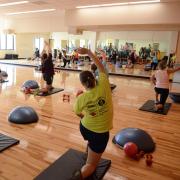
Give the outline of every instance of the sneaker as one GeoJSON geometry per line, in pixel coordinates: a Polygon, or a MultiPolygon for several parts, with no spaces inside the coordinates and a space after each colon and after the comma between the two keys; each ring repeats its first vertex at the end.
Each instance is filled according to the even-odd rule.
{"type": "Polygon", "coordinates": [[[158,112],[163,112],[164,108],[161,104],[155,104],[155,111],[158,112]]]}
{"type": "Polygon", "coordinates": [[[80,170],[78,170],[74,172],[73,175],[69,180],[83,180],[82,175],[80,170]]]}
{"type": "Polygon", "coordinates": [[[50,86],[49,91],[51,91],[55,88],[53,87],[51,87],[50,86]]]}
{"type": "Polygon", "coordinates": [[[48,95],[48,92],[40,92],[39,95],[48,95]]]}
{"type": "Polygon", "coordinates": [[[157,113],[158,109],[157,104],[155,103],[154,109],[157,113]]]}
{"type": "Polygon", "coordinates": [[[155,100],[154,102],[155,104],[159,104],[159,101],[155,100]]]}

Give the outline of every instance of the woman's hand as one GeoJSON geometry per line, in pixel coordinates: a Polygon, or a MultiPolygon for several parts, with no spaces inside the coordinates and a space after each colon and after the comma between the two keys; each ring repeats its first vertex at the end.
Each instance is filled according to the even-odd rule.
{"type": "Polygon", "coordinates": [[[88,55],[94,62],[99,70],[99,72],[101,72],[105,73],[105,71],[104,67],[101,62],[100,62],[98,57],[88,49],[86,48],[78,48],[77,51],[79,54],[88,54],[88,55]]]}
{"type": "Polygon", "coordinates": [[[84,116],[82,113],[76,115],[78,116],[82,119],[84,116]]]}
{"type": "Polygon", "coordinates": [[[44,45],[47,46],[48,44],[48,42],[46,41],[44,41],[44,45]]]}

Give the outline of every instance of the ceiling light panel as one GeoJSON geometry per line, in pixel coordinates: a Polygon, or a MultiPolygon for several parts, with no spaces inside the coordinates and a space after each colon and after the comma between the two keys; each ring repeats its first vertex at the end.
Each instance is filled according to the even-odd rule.
{"type": "Polygon", "coordinates": [[[159,0],[150,0],[146,1],[140,1],[130,2],[118,3],[104,4],[95,5],[83,6],[77,6],[76,8],[80,9],[85,8],[91,8],[104,7],[119,6],[129,5],[144,4],[154,3],[158,3],[161,1],[159,0]]]}
{"type": "Polygon", "coordinates": [[[26,11],[20,12],[7,13],[6,15],[10,16],[13,15],[28,14],[33,13],[38,13],[49,12],[57,10],[55,9],[43,9],[41,10],[26,11]]]}
{"type": "Polygon", "coordinates": [[[7,3],[3,3],[1,4],[0,2],[0,7],[14,6],[16,5],[25,4],[29,3],[29,1],[18,1],[16,2],[7,3]]]}

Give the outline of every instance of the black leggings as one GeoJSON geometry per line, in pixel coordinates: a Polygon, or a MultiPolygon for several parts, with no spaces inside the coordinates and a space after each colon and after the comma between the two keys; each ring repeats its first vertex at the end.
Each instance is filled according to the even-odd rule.
{"type": "Polygon", "coordinates": [[[160,102],[158,102],[164,106],[165,103],[169,94],[169,89],[159,88],[155,87],[155,92],[158,94],[160,94],[160,102]]]}
{"type": "Polygon", "coordinates": [[[47,85],[52,85],[53,81],[53,75],[45,74],[44,72],[43,77],[43,79],[46,81],[47,85]]]}
{"type": "Polygon", "coordinates": [[[156,63],[152,62],[151,64],[151,68],[152,70],[156,70],[158,63],[156,63]]]}
{"type": "Polygon", "coordinates": [[[79,60],[78,58],[73,58],[73,62],[72,60],[73,64],[75,62],[77,64],[79,60]]]}
{"type": "Polygon", "coordinates": [[[66,67],[67,62],[69,66],[70,63],[70,60],[64,59],[63,60],[64,65],[61,67],[66,67]]]}

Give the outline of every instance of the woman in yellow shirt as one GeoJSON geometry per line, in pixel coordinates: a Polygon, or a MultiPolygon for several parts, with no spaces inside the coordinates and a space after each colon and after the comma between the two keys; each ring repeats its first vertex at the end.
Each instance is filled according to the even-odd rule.
{"type": "Polygon", "coordinates": [[[94,61],[99,70],[99,78],[97,83],[91,71],[82,71],[80,74],[80,80],[82,84],[85,88],[86,92],[77,97],[76,101],[74,105],[74,110],[77,115],[82,118],[80,124],[80,131],[83,137],[88,143],[88,152],[86,164],[78,171],[73,175],[72,180],[84,179],[92,174],[95,170],[101,158],[102,154],[106,148],[109,138],[109,130],[112,129],[113,110],[112,95],[109,82],[104,68],[102,64],[99,60],[98,57],[89,50],[85,48],[78,49],[78,53],[83,54],[88,54],[90,58],[94,61]]]}

